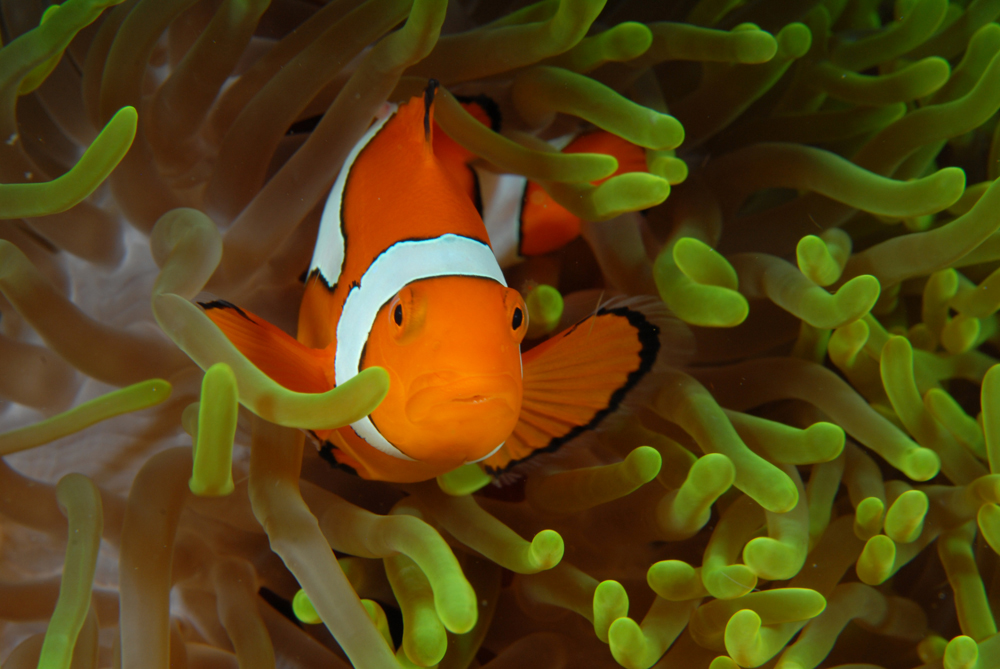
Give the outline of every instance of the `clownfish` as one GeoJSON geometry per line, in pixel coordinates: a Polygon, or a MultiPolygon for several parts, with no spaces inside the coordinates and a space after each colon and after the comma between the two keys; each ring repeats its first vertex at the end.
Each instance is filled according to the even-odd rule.
{"type": "Polygon", "coordinates": [[[434,155],[433,82],[424,94],[400,105],[387,103],[346,159],[326,202],[300,308],[297,339],[253,314],[224,301],[201,303],[207,314],[247,358],[278,383],[297,392],[325,392],[372,366],[384,367],[391,381],[385,400],[367,417],[336,430],[314,432],[324,458],[367,479],[407,482],[427,480],[467,463],[479,463],[488,473],[499,474],[539,452],[549,451],[593,428],[620,406],[626,394],[652,371],[661,351],[662,302],[641,309],[627,303],[595,309],[591,316],[522,354],[519,348],[527,330],[527,308],[520,294],[507,286],[484,222],[453,164],[434,155]]]}
{"type": "MultiPolygon", "coordinates": [[[[554,252],[580,235],[582,220],[560,205],[538,184],[519,174],[500,174],[475,164],[477,156],[460,145],[442,132],[436,132],[433,138],[434,151],[455,179],[474,201],[487,229],[495,255],[502,269],[511,266],[529,257],[554,252]]],[[[583,134],[560,137],[549,142],[563,153],[599,153],[613,156],[618,162],[618,169],[612,174],[594,182],[595,186],[615,176],[629,172],[647,172],[645,149],[604,130],[592,130],[583,134]]],[[[499,133],[501,122],[500,109],[490,97],[481,95],[473,97],[457,97],[462,107],[481,123],[499,133]]]]}

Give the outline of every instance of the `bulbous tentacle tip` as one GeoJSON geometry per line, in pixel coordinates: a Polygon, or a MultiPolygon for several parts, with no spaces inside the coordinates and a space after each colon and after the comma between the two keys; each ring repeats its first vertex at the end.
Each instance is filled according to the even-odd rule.
{"type": "Polygon", "coordinates": [[[654,262],[653,273],[655,283],[662,299],[680,319],[690,324],[706,327],[733,327],[743,322],[749,313],[749,305],[746,298],[737,291],[738,279],[735,271],[728,261],[705,243],[695,238],[683,237],[672,246],[661,251],[654,262]]]}
{"type": "Polygon", "coordinates": [[[767,537],[758,537],[747,543],[743,551],[743,559],[746,564],[758,577],[770,580],[784,580],[798,573],[805,555],[797,546],[767,537]]]}
{"type": "Polygon", "coordinates": [[[298,620],[307,624],[314,625],[322,623],[321,619],[304,589],[299,589],[294,596],[292,600],[292,608],[295,615],[298,620]]]}
{"type": "Polygon", "coordinates": [[[800,58],[807,53],[812,43],[812,34],[809,28],[805,24],[799,23],[792,23],[787,25],[779,31],[776,37],[779,52],[789,58],[800,58]]]}
{"type": "Polygon", "coordinates": [[[704,242],[694,237],[682,237],[673,245],[672,252],[673,261],[684,274],[699,283],[735,290],[738,288],[738,278],[736,272],[726,259],[704,242]]]}
{"type": "Polygon", "coordinates": [[[746,609],[735,612],[726,625],[725,632],[725,649],[738,665],[747,666],[757,664],[756,657],[760,654],[762,642],[760,638],[761,618],[755,611],[746,609]]]}
{"type": "Polygon", "coordinates": [[[381,605],[377,602],[370,599],[361,599],[361,603],[369,617],[375,625],[384,640],[390,649],[394,647],[386,615],[381,605]]]}
{"type": "Polygon", "coordinates": [[[739,666],[734,659],[728,656],[718,656],[712,660],[709,666],[709,669],[737,669],[739,666]]]}
{"type": "Polygon", "coordinates": [[[735,480],[736,470],[730,458],[722,453],[708,453],[699,458],[692,467],[688,475],[694,489],[715,491],[717,494],[721,494],[731,486],[735,480]]]}
{"type": "Polygon", "coordinates": [[[814,235],[808,235],[801,238],[796,247],[797,264],[801,272],[816,284],[822,286],[827,286],[836,282],[839,278],[843,267],[834,258],[826,242],[822,239],[814,235]]]}
{"type": "Polygon", "coordinates": [[[702,576],[706,588],[712,596],[722,600],[728,600],[740,598],[753,591],[757,585],[757,574],[746,565],[742,564],[734,564],[707,573],[703,572],[702,576]]]}
{"type": "Polygon", "coordinates": [[[864,275],[852,278],[845,283],[832,295],[817,288],[808,289],[802,294],[803,299],[799,306],[798,314],[805,321],[816,328],[833,329],[858,320],[870,312],[878,300],[881,288],[879,282],[874,276],[864,275]]]}
{"type": "Polygon", "coordinates": [[[656,660],[650,658],[647,649],[647,641],[638,623],[627,617],[620,617],[612,623],[608,633],[608,642],[613,657],[619,664],[627,669],[649,669],[656,660]]]}
{"type": "Polygon", "coordinates": [[[979,649],[975,640],[968,636],[962,635],[953,638],[947,645],[942,659],[945,669],[976,669],[979,665],[979,649]]]}
{"type": "Polygon", "coordinates": [[[443,626],[450,632],[454,634],[465,634],[472,630],[478,621],[478,609],[476,596],[470,585],[470,592],[465,595],[460,602],[453,603],[447,606],[439,606],[435,603],[437,612],[443,626]]]}
{"type": "Polygon", "coordinates": [[[237,381],[231,367],[225,363],[217,363],[207,370],[203,379],[201,397],[198,408],[197,425],[193,443],[193,466],[188,488],[197,496],[221,497],[231,494],[235,488],[232,475],[232,453],[237,423],[239,403],[237,381]]]}
{"type": "Polygon", "coordinates": [[[595,633],[602,642],[608,643],[610,630],[616,621],[627,616],[629,608],[629,597],[619,581],[607,580],[598,584],[593,596],[593,618],[595,633]]]}
{"type": "Polygon", "coordinates": [[[916,448],[906,455],[901,465],[903,472],[910,478],[915,481],[927,481],[933,478],[939,473],[941,465],[940,457],[932,450],[925,448],[916,448]]]}
{"type": "Polygon", "coordinates": [[[877,497],[867,497],[858,503],[855,513],[854,531],[856,536],[865,542],[881,532],[885,506],[883,501],[877,497]]]}
{"type": "Polygon", "coordinates": [[[967,352],[975,347],[980,341],[980,336],[982,329],[981,319],[963,314],[959,314],[946,322],[940,334],[940,341],[947,352],[955,355],[967,352]]]}
{"type": "Polygon", "coordinates": [[[636,485],[642,485],[651,481],[658,475],[662,464],[662,458],[656,449],[646,446],[640,446],[626,456],[625,463],[630,477],[636,485]]]}
{"type": "Polygon", "coordinates": [[[462,496],[471,494],[481,489],[493,481],[492,477],[485,473],[478,464],[466,464],[450,472],[438,476],[437,481],[441,490],[449,495],[462,496]]]}
{"type": "Polygon", "coordinates": [[[531,565],[539,570],[551,569],[560,563],[562,559],[565,548],[563,539],[559,533],[552,530],[542,530],[533,537],[529,549],[529,561],[531,565]]]}
{"type": "Polygon", "coordinates": [[[810,457],[815,459],[815,462],[829,462],[840,456],[846,443],[846,436],[842,427],[829,422],[817,422],[807,427],[804,432],[806,445],[810,453],[810,457]]]}
{"type": "Polygon", "coordinates": [[[981,506],[977,513],[977,524],[983,535],[983,537],[994,551],[1000,554],[1000,506],[991,503],[981,506]]]}
{"type": "Polygon", "coordinates": [[[891,505],[885,517],[885,534],[898,544],[906,544],[916,540],[922,530],[925,517],[929,508],[929,501],[925,492],[917,490],[909,490],[900,495],[891,505]]]}
{"type": "Polygon", "coordinates": [[[779,478],[775,477],[773,484],[773,490],[767,501],[766,509],[774,513],[786,513],[790,511],[799,503],[800,495],[794,484],[786,477],[779,478]]]}
{"type": "Polygon", "coordinates": [[[553,331],[558,325],[563,313],[564,307],[563,297],[555,287],[542,284],[533,288],[528,294],[525,299],[528,310],[528,331],[526,338],[531,339],[540,337],[553,331]]]}
{"type": "Polygon", "coordinates": [[[948,641],[939,635],[930,632],[926,637],[919,642],[917,646],[917,651],[920,658],[926,665],[935,661],[939,661],[943,658],[948,641]]]}
{"type": "Polygon", "coordinates": [[[695,599],[700,596],[707,594],[701,580],[700,572],[686,562],[678,560],[664,560],[652,564],[647,572],[647,583],[658,596],[670,601],[682,601],[695,599]]]}
{"type": "Polygon", "coordinates": [[[669,152],[651,150],[647,152],[647,167],[649,172],[666,180],[672,186],[676,186],[684,182],[687,178],[689,174],[689,169],[686,163],[681,159],[675,157],[669,152]]]}
{"type": "Polygon", "coordinates": [[[857,561],[856,570],[861,581],[869,585],[876,586],[884,582],[892,573],[896,557],[896,545],[888,536],[880,534],[868,539],[862,552],[857,561]]]}
{"type": "Polygon", "coordinates": [[[748,64],[763,63],[769,61],[776,55],[778,48],[778,43],[770,33],[758,30],[742,31],[733,35],[736,49],[736,55],[739,62],[748,64]]]}

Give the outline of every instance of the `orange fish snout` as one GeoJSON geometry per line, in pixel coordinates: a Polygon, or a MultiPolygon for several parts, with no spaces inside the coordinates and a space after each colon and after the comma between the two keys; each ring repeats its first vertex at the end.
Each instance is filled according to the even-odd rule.
{"type": "Polygon", "coordinates": [[[424,443],[429,451],[422,457],[410,455],[422,459],[449,456],[467,463],[489,456],[512,432],[519,416],[521,401],[520,380],[506,374],[484,375],[463,375],[455,373],[430,373],[419,377],[411,384],[404,407],[405,414],[410,423],[426,435],[424,443]]]}
{"type": "Polygon", "coordinates": [[[520,414],[522,393],[519,345],[527,328],[526,308],[518,292],[492,281],[468,277],[442,277],[412,282],[384,306],[369,336],[364,365],[382,365],[390,375],[390,393],[370,418],[386,439],[408,457],[446,469],[490,456],[512,433],[520,414]]]}

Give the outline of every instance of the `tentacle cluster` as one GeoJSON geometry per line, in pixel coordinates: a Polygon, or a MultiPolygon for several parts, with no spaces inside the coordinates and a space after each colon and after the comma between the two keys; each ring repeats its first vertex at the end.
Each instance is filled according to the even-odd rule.
{"type": "Polygon", "coordinates": [[[543,0],[502,15],[497,4],[411,0],[67,0],[61,4],[0,0],[0,654],[5,667],[567,667],[852,667],[982,669],[1000,666],[996,614],[1000,599],[1000,141],[1000,3],[993,0],[706,0],[670,2],[543,0]],[[528,176],[583,221],[581,239],[508,270],[508,282],[525,293],[532,341],[540,341],[609,293],[657,294],[694,333],[694,351],[658,376],[627,414],[500,486],[472,464],[418,485],[372,484],[328,468],[304,443],[303,430],[336,429],[370,413],[387,392],[387,374],[376,368],[325,394],[292,393],[252,365],[191,301],[205,291],[228,298],[292,332],[321,205],[344,159],[385,100],[406,100],[431,77],[443,84],[435,110],[440,127],[491,169],[528,176]],[[544,140],[595,127],[645,148],[648,171],[619,174],[610,155],[558,153],[544,140]],[[454,96],[483,92],[496,98],[505,120],[500,134],[472,119],[454,96]]]}

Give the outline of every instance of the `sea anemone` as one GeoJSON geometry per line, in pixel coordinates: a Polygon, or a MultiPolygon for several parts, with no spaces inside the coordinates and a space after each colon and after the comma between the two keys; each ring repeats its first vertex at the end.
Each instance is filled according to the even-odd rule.
{"type": "Polygon", "coordinates": [[[958,669],[1000,668],[1000,640],[992,611],[1000,594],[1000,366],[1000,185],[1000,2],[990,0],[679,0],[667,2],[544,0],[526,6],[437,0],[104,0],[1,1],[0,102],[0,654],[6,667],[524,667],[940,667],[958,669]],[[192,301],[209,294],[243,305],[292,333],[324,198],[347,154],[386,100],[406,100],[430,79],[442,83],[436,111],[440,128],[494,169],[526,175],[584,222],[578,240],[509,269],[508,282],[525,293],[536,341],[572,315],[572,304],[610,293],[658,295],[694,335],[684,366],[665,370],[629,414],[500,482],[471,465],[418,485],[365,481],[328,466],[305,441],[305,430],[341,427],[371,412],[386,392],[387,376],[376,367],[324,395],[287,391],[248,362],[192,301]],[[607,155],[556,153],[545,140],[596,126],[645,148],[648,170],[621,174],[607,155]],[[493,95],[504,113],[502,134],[469,117],[452,94],[493,95]]]}

